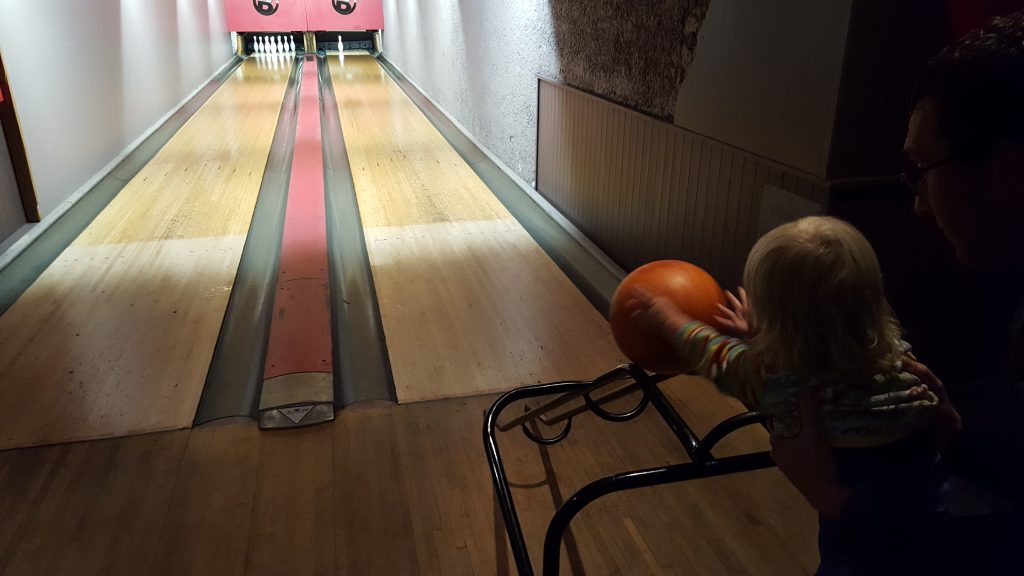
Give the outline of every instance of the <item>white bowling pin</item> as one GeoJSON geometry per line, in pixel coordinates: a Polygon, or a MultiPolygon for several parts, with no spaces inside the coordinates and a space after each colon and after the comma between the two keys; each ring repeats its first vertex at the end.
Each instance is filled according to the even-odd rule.
{"type": "Polygon", "coordinates": [[[283,45],[281,38],[281,36],[277,35],[279,36],[275,36],[275,42],[277,47],[277,51],[279,54],[284,52],[283,45]]]}
{"type": "Polygon", "coordinates": [[[260,51],[260,48],[259,37],[254,37],[253,49],[253,53],[257,55],[260,51]]]}
{"type": "Polygon", "coordinates": [[[297,52],[296,51],[296,46],[294,42],[294,38],[293,36],[289,36],[290,51],[293,53],[297,52]]]}
{"type": "Polygon", "coordinates": [[[342,37],[340,34],[338,37],[338,52],[342,54],[344,50],[342,37]]]}

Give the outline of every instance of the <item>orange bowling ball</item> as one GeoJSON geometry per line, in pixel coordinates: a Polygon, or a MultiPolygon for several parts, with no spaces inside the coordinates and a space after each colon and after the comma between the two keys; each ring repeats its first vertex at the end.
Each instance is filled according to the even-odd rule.
{"type": "Polygon", "coordinates": [[[636,287],[641,287],[653,296],[667,296],[685,313],[695,319],[717,326],[714,316],[718,314],[717,304],[725,304],[723,290],[712,276],[698,266],[679,260],[660,260],[643,265],[626,276],[615,291],[610,308],[610,322],[614,338],[621,351],[633,362],[650,372],[665,374],[683,373],[687,368],[682,365],[672,342],[635,321],[631,316],[644,305],[635,298],[636,287]]]}

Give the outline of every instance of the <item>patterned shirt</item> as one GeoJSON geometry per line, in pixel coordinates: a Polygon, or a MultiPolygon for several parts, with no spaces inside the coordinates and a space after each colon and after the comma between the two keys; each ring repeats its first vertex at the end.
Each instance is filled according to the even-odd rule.
{"type": "Polygon", "coordinates": [[[695,373],[710,378],[722,392],[738,399],[748,407],[766,414],[771,434],[790,437],[797,435],[802,427],[799,409],[799,393],[806,388],[814,392],[822,407],[822,415],[829,445],[835,448],[858,448],[888,444],[910,436],[932,425],[939,399],[930,391],[912,396],[909,389],[921,384],[919,379],[894,367],[892,371],[853,381],[841,380],[834,376],[818,376],[793,372],[766,374],[745,340],[724,335],[705,323],[693,321],[680,328],[675,345],[687,365],[695,373]]]}

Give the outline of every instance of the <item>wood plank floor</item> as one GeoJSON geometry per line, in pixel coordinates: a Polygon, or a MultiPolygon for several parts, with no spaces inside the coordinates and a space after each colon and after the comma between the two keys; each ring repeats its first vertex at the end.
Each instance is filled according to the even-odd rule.
{"type": "MultiPolygon", "coordinates": [[[[362,405],[342,411],[335,422],[315,428],[261,433],[245,420],[217,423],[192,430],[0,452],[0,575],[53,575],[221,574],[454,575],[515,574],[489,478],[480,435],[483,414],[493,395],[399,405],[362,405]]],[[[563,550],[563,574],[811,575],[816,565],[815,515],[776,469],[615,494],[600,500],[575,519],[563,550]]],[[[514,491],[532,557],[538,563],[545,526],[556,506],[589,480],[624,470],[685,461],[682,451],[653,408],[632,423],[612,424],[587,415],[577,419],[570,439],[550,448],[538,448],[516,431],[500,439],[514,491]]],[[[736,403],[718,394],[708,382],[690,378],[664,385],[670,396],[698,432],[740,409],[736,403]]],[[[764,431],[750,428],[725,441],[722,454],[766,448],[764,431]]]]}
{"type": "Polygon", "coordinates": [[[506,389],[527,383],[592,377],[624,361],[612,339],[606,321],[581,294],[371,56],[350,54],[342,61],[332,56],[330,65],[399,402],[459,396],[506,389]]]}
{"type": "Polygon", "coordinates": [[[0,406],[8,407],[0,420],[0,449],[100,438],[190,426],[211,359],[260,186],[288,75],[286,68],[273,69],[250,59],[234,74],[1,318],[0,323],[0,406]]]}

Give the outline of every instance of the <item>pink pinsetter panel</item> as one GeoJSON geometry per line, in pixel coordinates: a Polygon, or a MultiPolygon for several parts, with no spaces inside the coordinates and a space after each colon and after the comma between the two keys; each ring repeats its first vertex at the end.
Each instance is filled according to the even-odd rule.
{"type": "Polygon", "coordinates": [[[312,31],[336,31],[379,30],[383,29],[384,25],[383,7],[382,0],[306,0],[307,6],[308,29],[312,31]]]}
{"type": "Polygon", "coordinates": [[[244,32],[276,32],[307,31],[306,0],[225,0],[225,7],[229,31],[244,32]]]}

